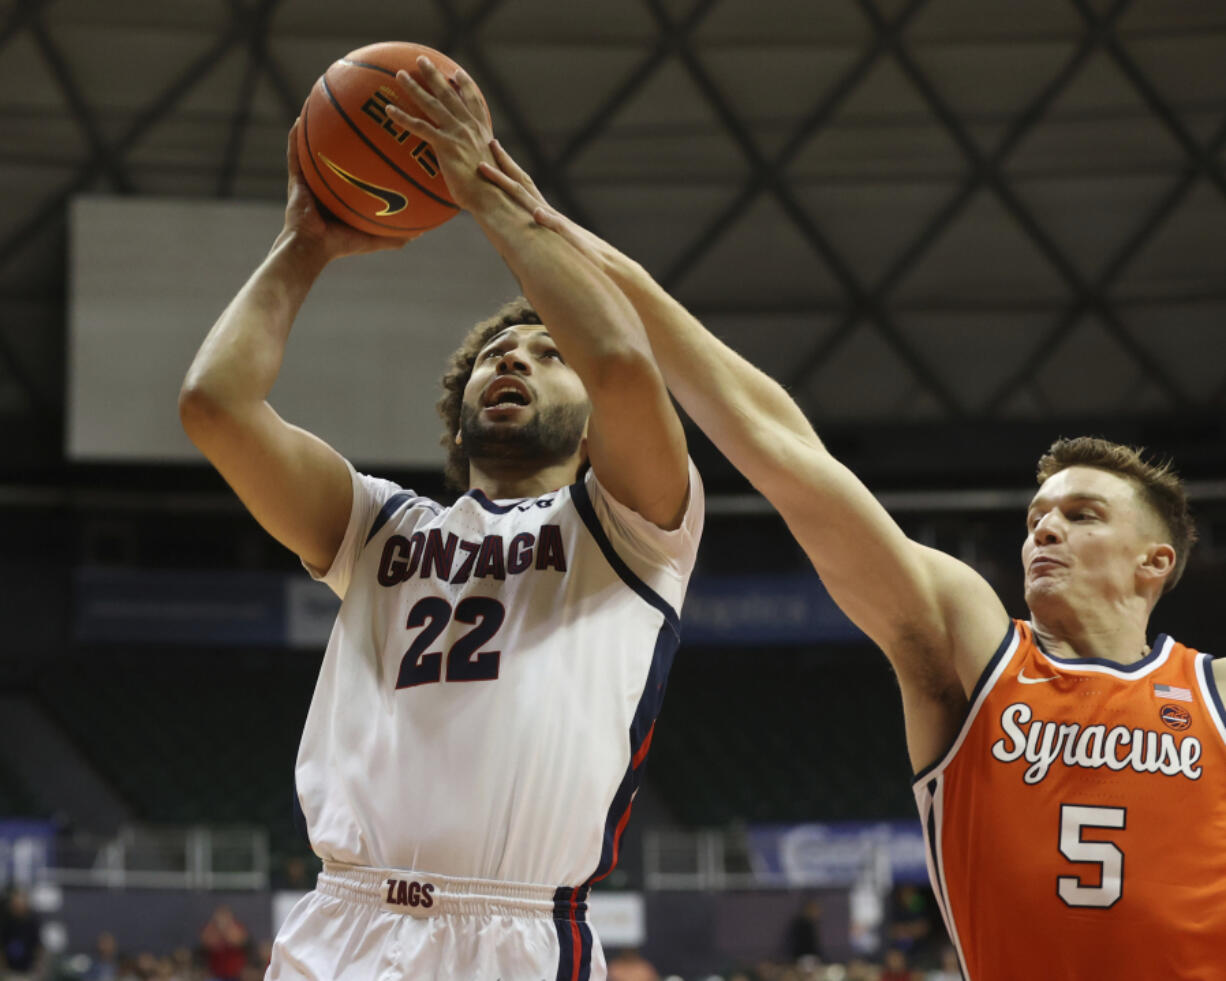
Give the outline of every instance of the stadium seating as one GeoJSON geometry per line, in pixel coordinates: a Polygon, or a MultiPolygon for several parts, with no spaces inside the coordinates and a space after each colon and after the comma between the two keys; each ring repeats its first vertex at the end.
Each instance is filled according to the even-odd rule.
{"type": "Polygon", "coordinates": [[[143,821],[168,824],[259,825],[269,828],[275,856],[305,850],[292,824],[293,764],[318,665],[318,656],[293,652],[195,651],[120,652],[107,650],[42,675],[39,687],[43,702],[89,760],[143,821]]]}
{"type": "Polygon", "coordinates": [[[34,818],[47,816],[31,791],[10,771],[0,762],[0,818],[34,818]]]}
{"type": "MultiPolygon", "coordinates": [[[[876,818],[913,815],[901,721],[893,679],[881,655],[866,647],[830,652],[786,650],[699,650],[683,648],[674,667],[645,779],[681,825],[713,828],[735,823],[876,818]]],[[[42,673],[38,687],[43,702],[85,755],[143,821],[158,824],[259,825],[270,831],[275,864],[307,850],[292,822],[292,768],[318,665],[318,654],[258,651],[106,651],[96,651],[42,673]]],[[[0,773],[0,796],[10,793],[0,773]]]]}
{"type": "Polygon", "coordinates": [[[683,824],[720,827],[729,823],[910,817],[914,814],[899,701],[894,680],[883,657],[871,648],[858,647],[832,652],[786,650],[680,651],[653,741],[647,779],[683,824]]]}

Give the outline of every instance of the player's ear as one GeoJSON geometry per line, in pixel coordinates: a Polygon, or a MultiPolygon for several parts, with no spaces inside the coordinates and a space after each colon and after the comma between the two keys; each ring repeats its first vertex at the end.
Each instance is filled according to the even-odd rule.
{"type": "Polygon", "coordinates": [[[458,429],[455,435],[454,442],[456,446],[462,446],[462,434],[458,429]]]}
{"type": "Polygon", "coordinates": [[[1164,582],[1173,573],[1176,562],[1176,555],[1174,547],[1168,543],[1156,543],[1149,546],[1143,558],[1138,574],[1147,580],[1157,582],[1164,582]]]}

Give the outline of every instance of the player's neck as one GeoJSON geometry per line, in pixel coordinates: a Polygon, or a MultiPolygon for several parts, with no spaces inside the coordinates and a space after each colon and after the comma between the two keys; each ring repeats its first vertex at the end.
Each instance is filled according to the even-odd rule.
{"type": "Polygon", "coordinates": [[[541,467],[526,466],[522,464],[497,461],[470,461],[469,490],[480,490],[489,500],[530,498],[549,493],[572,483],[579,468],[579,460],[568,459],[562,462],[541,467]]]}
{"type": "Polygon", "coordinates": [[[1113,616],[1096,616],[1086,611],[1064,610],[1031,611],[1032,627],[1044,651],[1055,657],[1067,659],[1092,658],[1108,660],[1124,665],[1138,661],[1149,653],[1146,633],[1147,617],[1113,616]]]}

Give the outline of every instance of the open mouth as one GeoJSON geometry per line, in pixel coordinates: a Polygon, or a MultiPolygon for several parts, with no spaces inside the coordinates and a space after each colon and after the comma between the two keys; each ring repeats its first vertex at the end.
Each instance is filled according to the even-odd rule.
{"type": "Polygon", "coordinates": [[[488,387],[483,398],[483,407],[488,409],[495,408],[507,408],[515,406],[527,406],[531,401],[531,394],[526,385],[519,378],[509,377],[504,377],[496,380],[488,387]]]}
{"type": "Polygon", "coordinates": [[[521,393],[512,389],[508,389],[501,393],[489,404],[492,406],[515,405],[528,405],[528,399],[521,393]]]}

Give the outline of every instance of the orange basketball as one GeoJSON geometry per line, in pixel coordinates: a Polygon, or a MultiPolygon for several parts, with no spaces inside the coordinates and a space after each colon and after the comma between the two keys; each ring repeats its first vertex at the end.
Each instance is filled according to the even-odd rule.
{"type": "Polygon", "coordinates": [[[428,47],[410,42],[382,42],[359,48],[333,63],[314,85],[304,109],[298,135],[298,154],[304,175],[315,196],[336,217],[365,232],[392,237],[413,237],[446,221],[458,213],[430,145],[393,123],[384,108],[391,102],[415,116],[429,118],[395,82],[396,71],[406,69],[419,83],[423,81],[415,62],[420,55],[428,56],[449,80],[460,67],[448,57],[428,47]]]}

